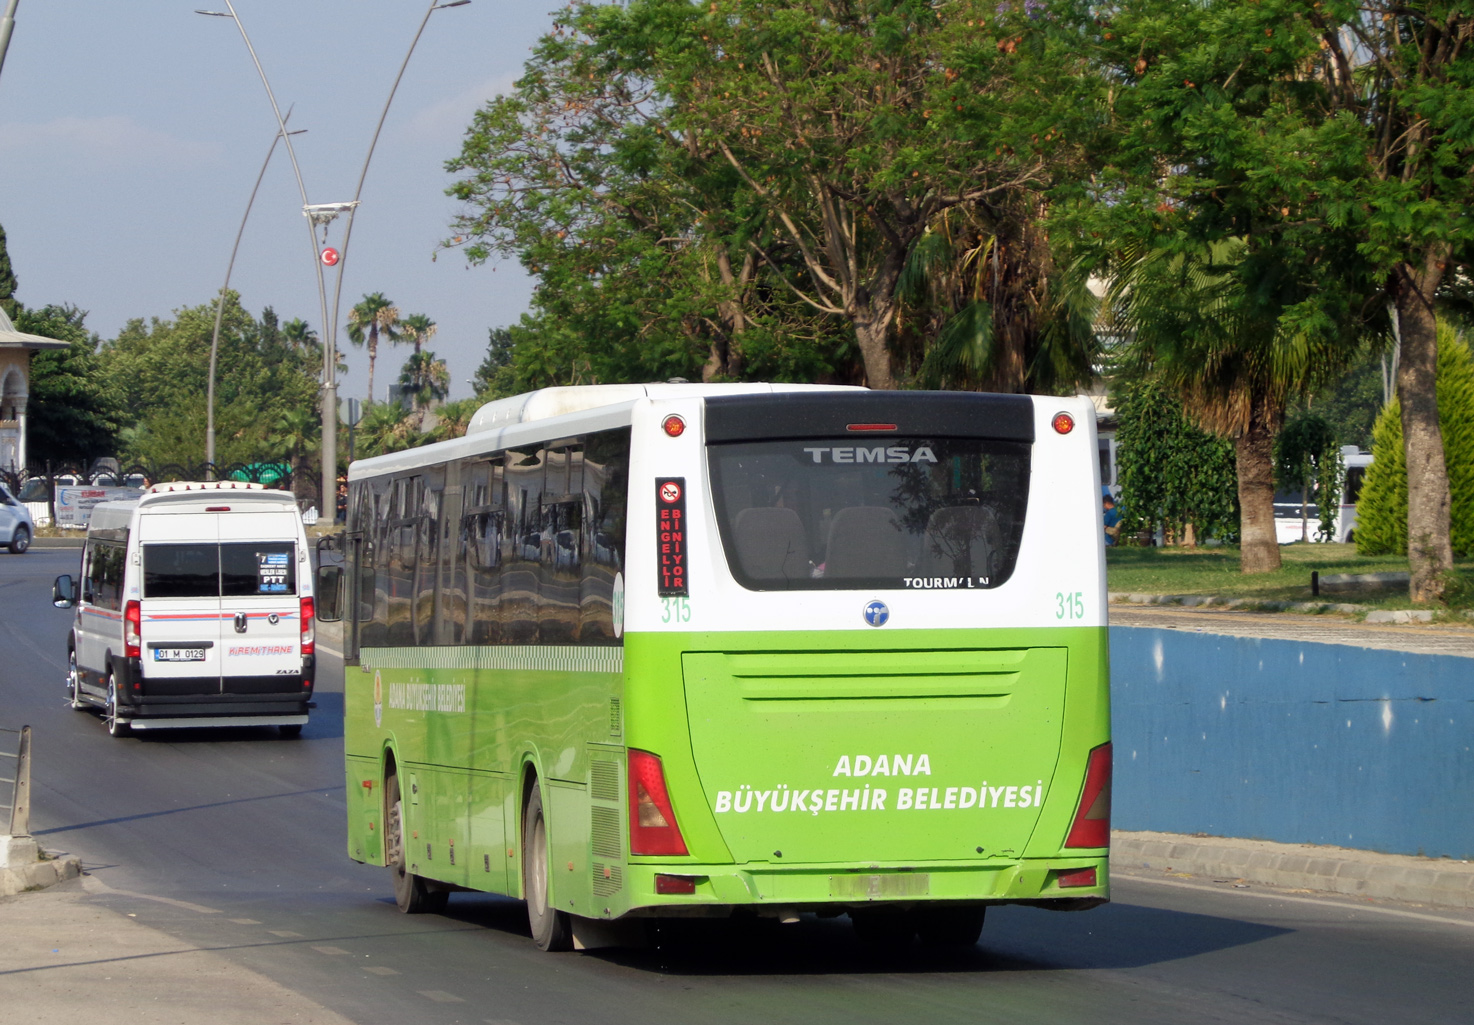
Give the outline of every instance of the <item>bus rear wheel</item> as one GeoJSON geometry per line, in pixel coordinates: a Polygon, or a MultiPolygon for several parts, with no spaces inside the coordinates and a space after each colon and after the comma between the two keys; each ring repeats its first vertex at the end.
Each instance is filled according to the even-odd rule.
{"type": "Polygon", "coordinates": [[[443,911],[448,903],[448,891],[430,889],[425,880],[409,870],[407,854],[403,838],[403,806],[396,776],[390,776],[387,786],[388,821],[386,825],[386,861],[392,873],[396,904],[404,914],[433,913],[443,911]]]}
{"type": "Polygon", "coordinates": [[[550,906],[549,876],[549,848],[546,822],[539,789],[534,781],[524,814],[522,841],[522,862],[523,882],[530,928],[534,942],[543,951],[566,951],[572,949],[572,933],[568,914],[550,906]]]}

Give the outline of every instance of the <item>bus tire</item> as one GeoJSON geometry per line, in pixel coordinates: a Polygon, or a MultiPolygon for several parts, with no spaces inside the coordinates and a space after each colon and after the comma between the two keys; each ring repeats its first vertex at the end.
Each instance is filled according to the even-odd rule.
{"type": "Polygon", "coordinates": [[[956,906],[940,905],[917,909],[915,917],[916,929],[922,944],[934,947],[946,946],[959,947],[973,946],[979,941],[984,924],[986,906],[956,906]]]}
{"type": "Polygon", "coordinates": [[[537,946],[545,952],[572,950],[572,932],[568,914],[550,906],[550,857],[547,826],[539,788],[535,781],[529,795],[523,819],[522,854],[523,885],[532,937],[537,946]]]}
{"type": "Polygon", "coordinates": [[[430,889],[423,878],[409,870],[403,835],[403,806],[396,776],[390,776],[386,788],[387,819],[386,830],[386,861],[391,871],[396,902],[400,910],[406,914],[436,913],[445,910],[449,895],[447,891],[430,889]]]}
{"type": "Polygon", "coordinates": [[[117,709],[117,689],[115,673],[110,670],[107,679],[105,715],[105,722],[109,735],[115,738],[121,738],[129,735],[131,731],[129,725],[119,719],[117,709]]]}
{"type": "Polygon", "coordinates": [[[303,728],[302,724],[285,724],[277,727],[281,736],[285,738],[295,738],[301,735],[303,728]]]}

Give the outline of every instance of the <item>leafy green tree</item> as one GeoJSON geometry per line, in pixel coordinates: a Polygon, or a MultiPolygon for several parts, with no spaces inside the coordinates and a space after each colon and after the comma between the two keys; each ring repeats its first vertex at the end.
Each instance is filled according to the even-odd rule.
{"type": "Polygon", "coordinates": [[[1411,5],[1384,0],[1301,2],[1297,0],[1133,0],[1119,6],[1060,2],[1059,30],[1095,63],[1079,76],[1080,92],[1062,89],[1077,110],[1090,109],[1109,154],[1083,192],[1162,239],[1214,241],[1237,237],[1308,286],[1309,296],[1287,307],[1279,319],[1282,333],[1337,335],[1345,318],[1378,316],[1391,303],[1402,340],[1397,383],[1409,475],[1410,595],[1417,601],[1439,600],[1450,561],[1448,481],[1436,413],[1434,300],[1474,250],[1474,222],[1466,214],[1474,195],[1474,120],[1466,113],[1474,62],[1469,46],[1474,10],[1460,0],[1429,0],[1411,5]],[[1081,105],[1080,91],[1099,102],[1081,105]]]}
{"type": "MultiPolygon", "coordinates": [[[[1010,326],[990,333],[983,375],[1017,389],[1046,371],[1060,378],[1089,373],[1089,357],[1038,359],[1016,336],[1039,332],[1032,307],[1044,293],[1043,235],[1014,230],[1019,220],[1037,220],[1045,167],[1038,151],[1058,137],[1027,115],[1037,79],[996,3],[954,3],[728,0],[699,5],[680,0],[638,0],[628,5],[574,2],[539,44],[515,90],[478,111],[460,155],[447,166],[462,176],[449,191],[466,205],[453,226],[470,262],[515,255],[539,278],[533,336],[542,375],[635,381],[701,374],[702,379],[868,380],[873,387],[893,387],[911,375],[929,344],[925,328],[898,340],[905,300],[896,294],[910,256],[928,232],[948,230],[948,216],[1001,241],[984,267],[990,314],[1010,326]]],[[[974,290],[912,291],[924,318],[977,317],[974,290]]],[[[965,241],[951,252],[961,261],[975,246],[965,241]]]]}
{"type": "Polygon", "coordinates": [[[1327,418],[1314,411],[1303,411],[1289,418],[1277,436],[1275,444],[1275,478],[1280,490],[1298,490],[1301,498],[1302,540],[1309,541],[1308,512],[1313,503],[1319,518],[1317,534],[1323,540],[1334,540],[1335,520],[1339,512],[1342,465],[1335,428],[1327,418]]]}
{"type": "Polygon", "coordinates": [[[373,390],[375,366],[378,352],[378,344],[381,337],[392,344],[399,340],[398,324],[400,311],[380,292],[366,294],[362,300],[349,311],[348,338],[357,346],[367,345],[369,361],[367,402],[375,402],[373,390]]]}
{"type": "Polygon", "coordinates": [[[1204,537],[1230,537],[1238,531],[1233,445],[1201,430],[1188,419],[1180,402],[1168,388],[1157,382],[1148,381],[1124,386],[1117,396],[1117,465],[1121,491],[1120,502],[1124,524],[1123,536],[1141,530],[1154,531],[1160,527],[1168,543],[1192,545],[1204,537]]]}
{"type": "MultiPolygon", "coordinates": [[[[98,353],[101,381],[130,420],[120,434],[123,459],[191,467],[203,460],[208,363],[215,303],[175,310],[174,320],[132,321],[98,353]]],[[[256,321],[240,307],[238,297],[231,291],[223,309],[217,389],[217,461],[221,464],[248,463],[275,456],[269,437],[274,422],[283,409],[317,409],[317,367],[302,353],[293,353],[276,335],[273,316],[256,321]]]]}
{"type": "MultiPolygon", "coordinates": [[[[1451,549],[1461,555],[1474,554],[1474,359],[1467,341],[1445,324],[1439,324],[1437,399],[1451,494],[1451,549]]],[[[1357,507],[1356,545],[1363,554],[1405,554],[1408,549],[1408,514],[1409,490],[1399,400],[1394,399],[1378,417],[1374,431],[1373,462],[1367,469],[1357,507]]]]}
{"type": "Polygon", "coordinates": [[[1275,467],[1274,440],[1292,398],[1304,394],[1323,381],[1355,351],[1356,337],[1345,338],[1330,330],[1296,332],[1286,320],[1287,309],[1313,299],[1313,290],[1280,265],[1273,254],[1257,255],[1250,241],[1230,238],[1203,245],[1128,246],[1114,264],[1109,299],[1115,325],[1125,332],[1122,365],[1138,375],[1149,374],[1172,388],[1198,425],[1234,442],[1241,522],[1241,568],[1244,573],[1271,572],[1282,564],[1274,522],[1275,467]]]}
{"type": "Polygon", "coordinates": [[[20,309],[14,298],[18,282],[12,266],[6,243],[6,235],[2,225],[0,228],[0,309],[4,309],[7,315],[14,321],[20,309]]]}
{"type": "Polygon", "coordinates": [[[487,353],[473,375],[472,383],[476,396],[491,395],[498,397],[516,393],[503,390],[502,379],[509,377],[513,354],[514,340],[512,330],[506,327],[489,328],[487,353]]]}
{"type": "Polygon", "coordinates": [[[20,309],[14,323],[19,331],[69,341],[67,349],[38,351],[31,360],[28,408],[28,457],[34,464],[65,463],[86,467],[95,459],[116,454],[119,428],[125,417],[114,392],[104,386],[97,352],[98,338],[85,330],[85,313],[71,306],[48,306],[38,310],[20,309]]]}

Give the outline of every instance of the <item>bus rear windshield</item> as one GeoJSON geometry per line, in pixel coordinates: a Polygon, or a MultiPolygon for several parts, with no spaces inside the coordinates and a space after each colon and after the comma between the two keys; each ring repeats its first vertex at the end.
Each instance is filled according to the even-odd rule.
{"type": "Polygon", "coordinates": [[[708,448],[717,519],[728,564],[737,582],[752,590],[903,588],[994,588],[1007,581],[1016,561],[1028,498],[1030,445],[966,438],[855,439],[851,437],[714,444],[708,448]]]}

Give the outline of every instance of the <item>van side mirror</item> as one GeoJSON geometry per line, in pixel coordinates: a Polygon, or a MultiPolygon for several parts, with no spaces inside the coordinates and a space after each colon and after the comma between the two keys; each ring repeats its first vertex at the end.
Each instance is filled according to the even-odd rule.
{"type": "Polygon", "coordinates": [[[328,565],[319,567],[315,589],[317,621],[328,623],[336,623],[341,621],[344,577],[342,565],[328,565]]]}
{"type": "Polygon", "coordinates": [[[62,575],[55,579],[53,587],[53,605],[58,608],[72,608],[76,602],[75,583],[70,575],[62,575]]]}

